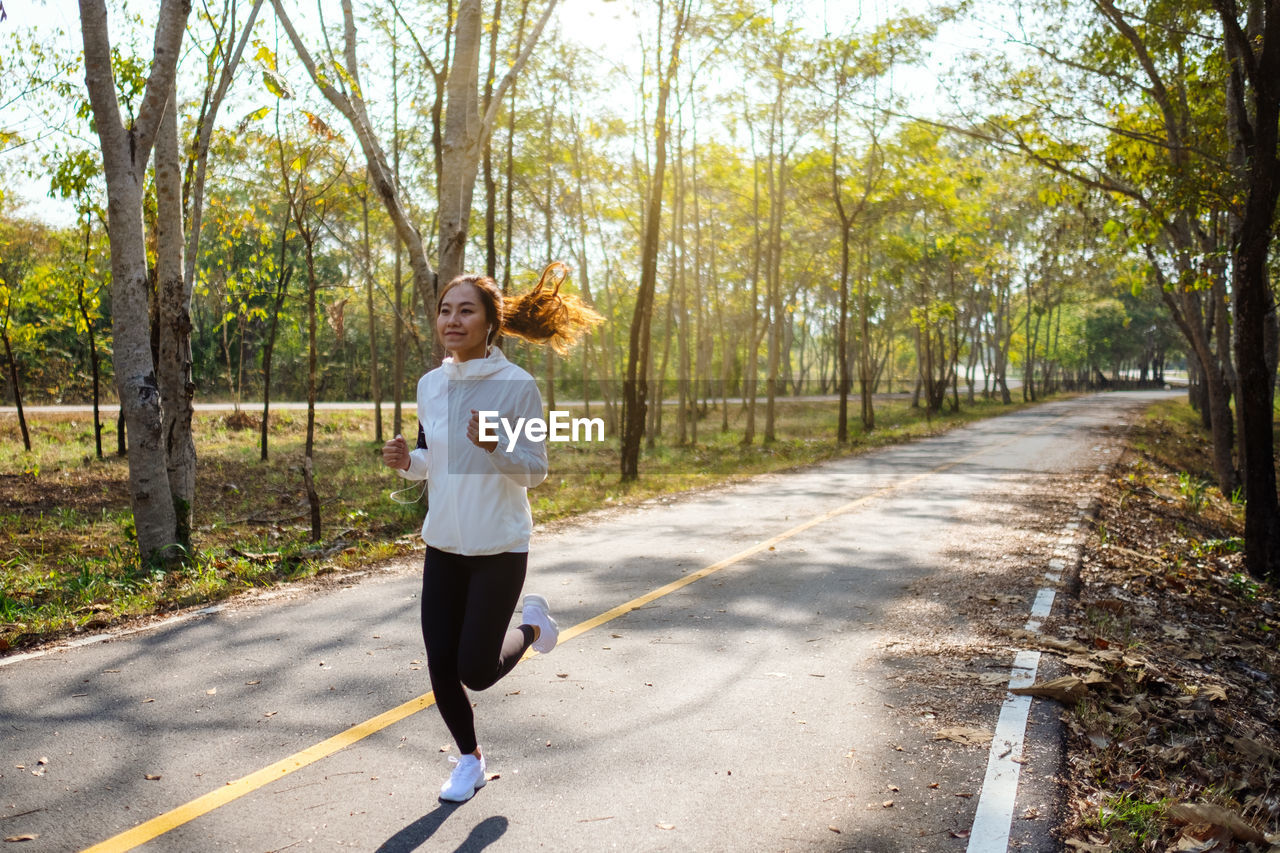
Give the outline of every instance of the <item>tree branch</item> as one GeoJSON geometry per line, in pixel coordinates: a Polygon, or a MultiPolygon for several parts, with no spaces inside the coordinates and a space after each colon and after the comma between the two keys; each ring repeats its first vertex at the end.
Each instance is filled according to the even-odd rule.
{"type": "MultiPolygon", "coordinates": [[[[203,190],[206,178],[208,150],[216,118],[249,39],[263,0],[255,0],[238,42],[222,68],[216,90],[208,102],[208,107],[204,114],[196,144],[197,163],[192,188],[190,229],[184,274],[185,285],[189,288],[193,285],[201,230],[203,203],[203,190]]],[[[231,38],[235,38],[233,17],[231,24],[231,38]]]]}
{"type": "Polygon", "coordinates": [[[538,43],[540,36],[556,5],[557,0],[549,0],[546,8],[535,26],[531,36],[516,60],[499,83],[495,90],[487,111],[483,118],[478,143],[483,146],[493,130],[501,103],[505,94],[524,67],[538,43]]]}
{"type": "Polygon", "coordinates": [[[85,84],[96,120],[97,129],[105,151],[118,151],[124,132],[118,100],[115,95],[114,74],[111,59],[107,15],[105,0],[80,0],[80,17],[85,66],[85,84]]]}
{"type": "Polygon", "coordinates": [[[141,105],[132,132],[135,163],[146,164],[168,101],[170,88],[174,85],[178,56],[191,4],[190,0],[163,0],[156,29],[153,50],[153,62],[141,105]]]}
{"type": "Polygon", "coordinates": [[[1257,57],[1254,53],[1248,37],[1240,25],[1235,0],[1213,0],[1213,5],[1218,12],[1223,24],[1225,36],[1234,53],[1239,56],[1244,67],[1243,69],[1248,79],[1256,84],[1260,70],[1257,57]]]}
{"type": "Polygon", "coordinates": [[[1171,96],[1142,38],[1116,7],[1113,0],[1094,0],[1094,4],[1111,23],[1132,48],[1137,59],[1151,83],[1150,93],[1162,112],[1169,137],[1171,150],[1175,153],[1175,162],[1180,162],[1176,154],[1182,147],[1181,132],[1171,96]]]}

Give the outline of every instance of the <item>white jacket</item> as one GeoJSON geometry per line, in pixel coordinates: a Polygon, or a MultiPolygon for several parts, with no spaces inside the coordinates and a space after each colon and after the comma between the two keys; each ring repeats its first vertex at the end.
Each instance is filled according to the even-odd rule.
{"type": "Polygon", "coordinates": [[[426,544],[447,552],[464,555],[487,555],[508,552],[527,552],[532,528],[532,518],[526,490],[544,481],[548,468],[545,442],[530,441],[522,431],[510,451],[507,433],[498,428],[499,445],[491,454],[473,444],[465,435],[472,411],[495,411],[514,425],[517,418],[544,418],[542,400],[531,374],[508,361],[497,347],[485,358],[456,363],[451,357],[421,378],[417,387],[418,419],[424,431],[427,449],[411,449],[409,468],[400,472],[405,479],[428,480],[428,510],[421,533],[426,544]]]}

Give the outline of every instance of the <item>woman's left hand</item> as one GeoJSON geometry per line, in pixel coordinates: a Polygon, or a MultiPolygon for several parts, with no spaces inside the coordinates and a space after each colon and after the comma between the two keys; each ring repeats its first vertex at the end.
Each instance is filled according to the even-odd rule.
{"type": "Polygon", "coordinates": [[[497,439],[486,441],[481,441],[480,436],[479,412],[473,409],[471,412],[471,418],[467,427],[467,436],[470,441],[478,447],[486,451],[491,453],[498,447],[498,443],[497,439]]]}

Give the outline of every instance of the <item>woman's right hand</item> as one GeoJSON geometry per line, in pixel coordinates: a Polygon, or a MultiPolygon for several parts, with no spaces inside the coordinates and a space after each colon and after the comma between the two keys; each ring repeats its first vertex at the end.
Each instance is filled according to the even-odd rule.
{"type": "Polygon", "coordinates": [[[407,470],[410,466],[410,452],[407,444],[402,435],[397,434],[394,438],[386,442],[382,449],[382,457],[385,465],[396,470],[407,470]]]}

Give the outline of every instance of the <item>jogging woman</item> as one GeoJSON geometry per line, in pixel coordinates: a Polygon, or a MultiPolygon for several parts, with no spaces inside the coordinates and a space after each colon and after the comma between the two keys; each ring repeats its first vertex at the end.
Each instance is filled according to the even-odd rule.
{"type": "Polygon", "coordinates": [[[426,547],[420,617],[435,702],[460,752],[455,769],[440,790],[440,800],[463,803],[486,783],[484,756],[478,743],[468,690],[485,690],[511,671],[529,647],[544,655],[554,648],[559,632],[544,597],[534,594],[524,595],[521,625],[508,628],[525,580],[532,518],[526,490],[540,484],[547,475],[546,447],[520,431],[514,442],[503,432],[499,443],[488,428],[482,438],[481,412],[489,423],[544,417],[540,393],[530,374],[510,362],[493,343],[500,334],[548,344],[562,354],[578,335],[600,321],[599,315],[573,297],[558,293],[567,268],[553,263],[530,293],[506,301],[491,277],[462,275],[447,284],[438,299],[436,331],[449,357],[421,378],[417,388],[419,445],[411,450],[401,435],[384,444],[384,463],[408,479],[427,481],[428,511],[421,531],[426,547]]]}

